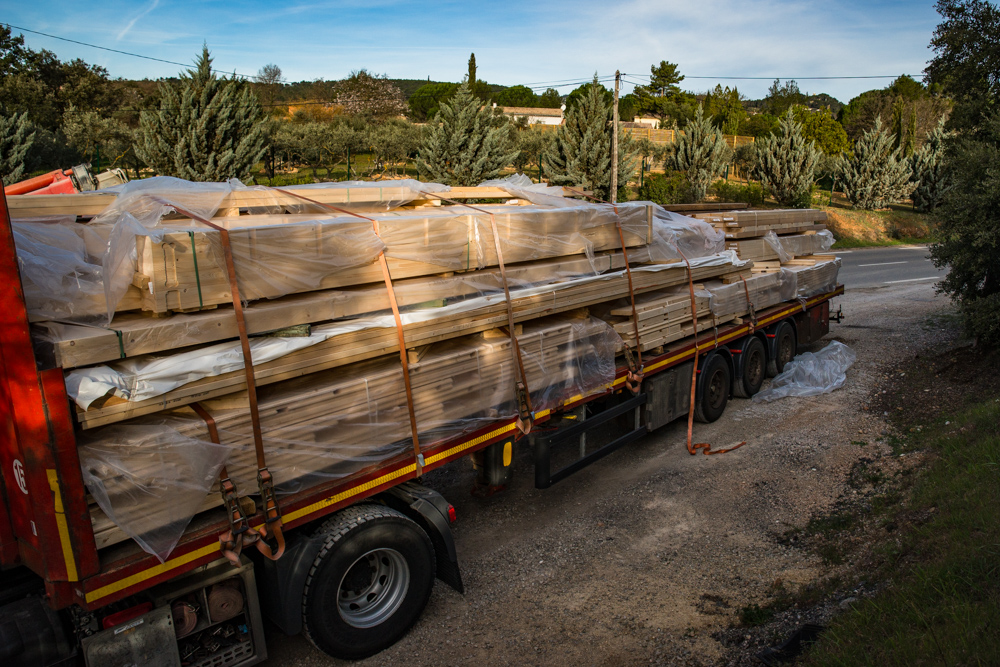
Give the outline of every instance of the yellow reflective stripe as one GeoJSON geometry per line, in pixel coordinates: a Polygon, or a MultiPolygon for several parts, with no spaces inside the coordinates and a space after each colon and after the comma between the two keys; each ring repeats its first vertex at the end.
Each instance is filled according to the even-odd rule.
{"type": "Polygon", "coordinates": [[[516,429],[516,424],[510,423],[481,436],[465,442],[435,455],[426,458],[426,462],[428,465],[449,457],[455,454],[475,446],[485,441],[512,431],[516,429]]]}
{"type": "Polygon", "coordinates": [[[49,486],[53,493],[54,511],[55,519],[60,540],[68,581],[74,582],[79,580],[67,523],[60,490],[57,471],[53,469],[46,469],[49,486]]]}
{"type": "Polygon", "coordinates": [[[415,464],[411,464],[382,476],[361,484],[302,508],[282,515],[284,521],[290,522],[314,512],[347,499],[417,470],[415,464]]]}
{"type": "Polygon", "coordinates": [[[179,567],[213,553],[219,553],[220,545],[216,542],[205,546],[176,558],[169,559],[163,563],[89,592],[85,596],[85,600],[90,603],[118,592],[122,590],[141,583],[149,579],[179,567]]]}

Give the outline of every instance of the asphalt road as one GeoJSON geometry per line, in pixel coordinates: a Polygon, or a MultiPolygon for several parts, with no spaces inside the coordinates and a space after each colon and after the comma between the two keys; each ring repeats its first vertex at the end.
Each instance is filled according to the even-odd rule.
{"type": "Polygon", "coordinates": [[[927,246],[896,246],[892,247],[866,248],[844,250],[834,249],[830,251],[843,259],[839,279],[847,289],[878,287],[911,283],[931,283],[944,277],[946,271],[935,268],[929,257],[927,246]]]}

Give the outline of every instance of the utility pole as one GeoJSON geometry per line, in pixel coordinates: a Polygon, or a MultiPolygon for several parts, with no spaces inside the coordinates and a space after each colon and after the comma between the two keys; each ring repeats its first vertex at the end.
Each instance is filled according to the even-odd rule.
{"type": "Polygon", "coordinates": [[[617,199],[618,179],[618,160],[619,104],[620,76],[620,71],[616,71],[615,76],[615,82],[613,112],[612,154],[611,177],[611,190],[610,194],[612,203],[616,203],[617,199]]]}

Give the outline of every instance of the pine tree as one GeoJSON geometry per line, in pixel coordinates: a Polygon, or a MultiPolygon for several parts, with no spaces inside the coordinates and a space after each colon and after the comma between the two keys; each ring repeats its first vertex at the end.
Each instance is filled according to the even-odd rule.
{"type": "Polygon", "coordinates": [[[811,205],[810,196],[816,167],[822,152],[818,150],[814,141],[806,141],[802,133],[802,125],[795,120],[791,107],[780,122],[780,134],[766,136],[756,144],[758,160],[754,173],[763,186],[778,203],[783,206],[807,207],[811,205]]]}
{"type": "Polygon", "coordinates": [[[694,119],[688,122],[683,132],[675,131],[676,140],[670,147],[665,164],[667,170],[683,172],[690,186],[691,198],[695,201],[703,200],[713,179],[721,174],[732,158],[733,152],[726,143],[721,131],[713,126],[711,117],[705,117],[703,106],[699,105],[696,111],[694,119]]]}
{"type": "Polygon", "coordinates": [[[210,55],[206,45],[194,68],[182,74],[179,85],[161,84],[160,89],[162,98],[159,109],[143,111],[140,118],[140,138],[136,148],[137,155],[158,174],[178,177],[194,181],[222,181],[231,178],[248,179],[254,166],[265,154],[268,137],[265,115],[258,99],[249,85],[236,79],[219,78],[212,72],[210,55]]]}
{"type": "MultiPolygon", "coordinates": [[[[554,141],[548,146],[543,157],[544,172],[553,185],[579,186],[592,191],[595,197],[605,200],[610,200],[612,136],[612,107],[606,99],[605,90],[596,75],[579,100],[566,114],[564,125],[559,127],[554,141]]],[[[619,156],[618,163],[619,199],[625,193],[626,185],[636,166],[636,149],[630,137],[619,130],[619,156]]]]}
{"type": "Polygon", "coordinates": [[[945,131],[945,119],[943,116],[934,130],[928,134],[923,146],[912,155],[910,162],[913,175],[916,186],[911,196],[916,209],[922,212],[931,212],[937,207],[945,193],[951,186],[951,180],[945,166],[945,140],[948,135],[945,131]]]}
{"type": "Polygon", "coordinates": [[[845,193],[855,208],[866,210],[881,208],[908,196],[915,186],[911,181],[911,168],[900,147],[893,148],[894,138],[884,130],[881,119],[877,119],[873,128],[865,133],[855,144],[853,159],[841,158],[839,169],[839,178],[845,193]]]}
{"type": "Polygon", "coordinates": [[[33,125],[28,119],[27,111],[10,116],[0,115],[0,176],[5,185],[20,181],[25,171],[25,163],[28,152],[34,143],[36,136],[33,125]]]}
{"type": "Polygon", "coordinates": [[[473,186],[485,180],[494,178],[516,158],[518,152],[506,117],[498,110],[485,105],[473,95],[466,80],[448,102],[442,102],[436,118],[439,122],[426,132],[416,163],[421,178],[454,186],[473,186]]]}

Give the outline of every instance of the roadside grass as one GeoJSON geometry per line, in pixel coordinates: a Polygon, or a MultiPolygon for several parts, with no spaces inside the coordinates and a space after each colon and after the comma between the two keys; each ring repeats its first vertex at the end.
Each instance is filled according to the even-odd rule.
{"type": "Polygon", "coordinates": [[[836,617],[802,664],[829,666],[864,665],[972,664],[989,665],[1000,664],[1000,518],[996,515],[1000,504],[1000,399],[990,398],[985,402],[967,409],[948,423],[941,422],[907,437],[907,447],[927,450],[934,460],[916,476],[906,503],[884,503],[880,509],[888,514],[886,520],[909,526],[898,538],[880,545],[883,574],[889,582],[880,593],[836,617]]]}
{"type": "Polygon", "coordinates": [[[828,218],[826,225],[833,233],[837,241],[834,248],[902,245],[907,244],[927,243],[933,240],[936,223],[932,215],[916,212],[908,204],[894,204],[886,209],[875,211],[862,211],[851,208],[850,204],[842,194],[835,193],[831,203],[828,193],[821,193],[813,199],[813,206],[826,211],[828,218]]]}

